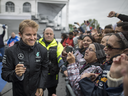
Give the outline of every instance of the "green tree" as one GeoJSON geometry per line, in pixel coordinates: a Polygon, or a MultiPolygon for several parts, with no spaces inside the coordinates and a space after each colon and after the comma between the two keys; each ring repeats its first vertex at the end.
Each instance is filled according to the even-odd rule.
{"type": "Polygon", "coordinates": [[[89,21],[91,25],[89,26],[93,26],[92,27],[97,29],[101,26],[100,25],[96,19],[91,19],[87,20],[89,21]]]}
{"type": "Polygon", "coordinates": [[[74,26],[76,25],[69,24],[69,32],[72,32],[74,30],[74,26]]]}

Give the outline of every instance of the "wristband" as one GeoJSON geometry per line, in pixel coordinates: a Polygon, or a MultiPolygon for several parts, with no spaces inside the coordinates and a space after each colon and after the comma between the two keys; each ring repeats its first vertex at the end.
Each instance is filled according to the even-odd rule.
{"type": "Polygon", "coordinates": [[[116,17],[117,13],[115,13],[114,17],[116,17]]]}

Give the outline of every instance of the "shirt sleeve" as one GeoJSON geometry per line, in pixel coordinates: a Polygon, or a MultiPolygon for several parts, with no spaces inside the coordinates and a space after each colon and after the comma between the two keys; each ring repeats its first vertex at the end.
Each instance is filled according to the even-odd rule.
{"type": "Polygon", "coordinates": [[[128,16],[123,14],[119,14],[118,18],[122,21],[124,22],[128,22],[128,16]]]}
{"type": "Polygon", "coordinates": [[[80,73],[79,70],[79,66],[78,65],[80,64],[76,63],[71,63],[73,64],[69,64],[67,68],[68,74],[68,78],[71,85],[73,89],[76,94],[80,94],[80,90],[78,82],[80,81],[80,77],[81,77],[79,73],[80,73]]]}
{"type": "Polygon", "coordinates": [[[14,62],[14,58],[12,57],[14,57],[12,52],[9,47],[7,50],[6,48],[5,54],[2,61],[2,66],[3,64],[2,71],[1,75],[3,79],[4,80],[10,82],[19,81],[17,77],[16,78],[15,67],[13,60],[14,62]]]}
{"type": "Polygon", "coordinates": [[[19,77],[19,76],[16,75],[16,76],[18,79],[18,80],[22,81],[24,78],[24,73],[23,75],[19,77]]]}

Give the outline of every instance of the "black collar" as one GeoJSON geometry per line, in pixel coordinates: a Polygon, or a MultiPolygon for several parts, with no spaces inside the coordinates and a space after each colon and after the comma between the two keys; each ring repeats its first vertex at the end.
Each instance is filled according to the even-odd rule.
{"type": "Polygon", "coordinates": [[[29,50],[27,51],[33,50],[36,45],[36,44],[35,42],[34,46],[30,46],[24,43],[22,39],[21,38],[19,42],[16,43],[19,43],[20,48],[24,50],[29,50]]]}
{"type": "Polygon", "coordinates": [[[45,43],[46,47],[53,41],[49,42],[48,42],[43,38],[42,42],[43,41],[45,43]]]}
{"type": "Polygon", "coordinates": [[[80,73],[80,74],[85,70],[91,66],[93,65],[98,66],[102,65],[101,64],[97,62],[93,63],[89,63],[85,65],[85,66],[81,68],[80,73]]]}

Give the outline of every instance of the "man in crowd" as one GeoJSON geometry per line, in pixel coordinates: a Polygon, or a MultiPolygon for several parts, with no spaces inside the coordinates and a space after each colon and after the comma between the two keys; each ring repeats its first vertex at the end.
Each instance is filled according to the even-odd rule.
{"type": "Polygon", "coordinates": [[[13,33],[12,31],[11,36],[7,42],[7,45],[9,45],[9,47],[13,46],[15,42],[19,41],[19,37],[15,35],[14,31],[13,33]]]}
{"type": "Polygon", "coordinates": [[[69,36],[66,41],[66,45],[67,44],[71,46],[74,47],[73,38],[73,32],[69,32],[69,36]]]}
{"type": "Polygon", "coordinates": [[[2,56],[1,60],[3,58],[4,54],[4,44],[3,39],[5,35],[5,31],[6,27],[4,26],[2,26],[3,30],[3,32],[0,36],[0,51],[2,55],[2,56]]]}
{"type": "Polygon", "coordinates": [[[73,40],[74,48],[78,48],[79,47],[78,44],[78,40],[79,34],[78,30],[75,30],[73,31],[74,33],[75,38],[74,36],[73,40]]]}
{"type": "Polygon", "coordinates": [[[37,37],[38,24],[35,21],[31,20],[25,20],[21,22],[19,26],[19,31],[20,41],[15,43],[13,46],[6,49],[5,54],[3,58],[3,64],[2,73],[2,77],[5,81],[12,82],[13,88],[13,96],[42,96],[43,94],[43,90],[45,82],[47,77],[48,71],[48,67],[47,65],[48,61],[47,56],[47,52],[46,48],[41,45],[36,43],[37,37]]]}
{"type": "Polygon", "coordinates": [[[47,63],[49,68],[49,70],[46,84],[45,85],[45,86],[48,90],[48,96],[52,96],[52,94],[56,94],[56,90],[58,82],[59,76],[59,71],[61,66],[62,68],[63,63],[64,63],[61,57],[61,54],[63,50],[63,47],[61,43],[56,41],[54,38],[54,33],[52,28],[46,28],[43,34],[44,37],[39,40],[39,43],[46,48],[48,52],[47,53],[47,58],[49,59],[49,63],[47,63]]]}

